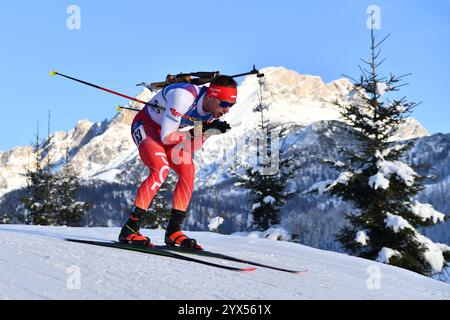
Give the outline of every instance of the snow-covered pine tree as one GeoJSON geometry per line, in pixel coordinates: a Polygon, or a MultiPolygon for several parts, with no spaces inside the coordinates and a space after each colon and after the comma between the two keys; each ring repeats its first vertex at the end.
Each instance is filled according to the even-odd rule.
{"type": "Polygon", "coordinates": [[[25,174],[27,181],[27,195],[22,198],[21,201],[24,205],[25,211],[25,222],[34,224],[35,225],[50,225],[54,223],[54,212],[53,208],[54,204],[53,200],[54,200],[53,176],[50,168],[44,166],[50,163],[49,158],[48,146],[50,142],[48,138],[45,143],[39,138],[39,124],[38,124],[36,137],[36,141],[31,144],[33,149],[34,163],[33,168],[27,168],[25,174]]]}
{"type": "Polygon", "coordinates": [[[371,34],[371,57],[369,61],[362,60],[367,67],[360,67],[362,74],[359,80],[353,80],[356,102],[346,104],[334,103],[341,108],[341,116],[352,126],[357,145],[354,150],[344,150],[347,160],[345,171],[333,182],[317,183],[313,189],[319,188],[353,203],[355,210],[347,215],[349,224],[340,231],[336,238],[348,252],[358,256],[401,267],[426,275],[441,271],[450,256],[450,246],[433,242],[418,231],[419,227],[426,227],[444,221],[445,215],[433,209],[430,204],[419,203],[414,197],[423,189],[423,182],[425,178],[417,173],[417,167],[408,165],[401,160],[404,153],[411,147],[413,143],[399,143],[394,141],[393,137],[399,127],[417,104],[413,102],[407,102],[405,97],[391,101],[385,98],[384,93],[398,91],[403,77],[392,75],[383,78],[378,75],[377,69],[383,61],[379,61],[380,51],[378,47],[387,37],[377,44],[373,28],[371,34]]]}
{"type": "Polygon", "coordinates": [[[60,171],[55,176],[55,181],[54,186],[57,191],[57,195],[54,208],[56,216],[56,221],[58,225],[73,226],[83,226],[86,217],[93,208],[93,204],[90,202],[77,201],[76,199],[80,186],[78,175],[70,163],[69,150],[67,147],[66,149],[64,160],[64,165],[60,171]]]}
{"type": "MultiPolygon", "coordinates": [[[[286,157],[285,150],[278,148],[278,170],[274,173],[268,173],[269,170],[263,170],[273,165],[272,161],[260,161],[264,157],[271,158],[273,146],[272,135],[276,128],[265,116],[264,112],[268,110],[269,105],[263,103],[262,95],[264,82],[261,77],[259,80],[260,86],[259,103],[252,111],[260,114],[261,119],[258,126],[265,137],[265,141],[257,139],[257,165],[246,169],[244,174],[240,174],[236,169],[229,172],[238,179],[235,185],[248,189],[251,196],[251,205],[247,227],[250,230],[265,231],[280,224],[280,208],[284,206],[298,191],[287,190],[289,181],[294,177],[294,173],[297,168],[295,164],[295,156],[286,157]],[[260,152],[261,148],[264,150],[265,154],[261,156],[260,152]]],[[[276,135],[280,141],[283,138],[288,130],[290,126],[281,126],[276,135]]]]}

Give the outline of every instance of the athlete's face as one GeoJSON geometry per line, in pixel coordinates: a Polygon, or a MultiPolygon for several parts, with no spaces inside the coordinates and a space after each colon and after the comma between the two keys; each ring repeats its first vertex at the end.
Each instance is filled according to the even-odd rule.
{"type": "Polygon", "coordinates": [[[203,109],[208,112],[212,114],[214,118],[219,118],[229,112],[230,108],[231,107],[224,107],[220,106],[221,102],[219,99],[212,97],[205,97],[203,105],[203,109]]]}

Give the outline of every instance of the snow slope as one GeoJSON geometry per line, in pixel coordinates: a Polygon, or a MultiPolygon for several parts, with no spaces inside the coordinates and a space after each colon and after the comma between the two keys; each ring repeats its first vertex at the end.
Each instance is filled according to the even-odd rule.
{"type": "MultiPolygon", "coordinates": [[[[450,299],[450,285],[398,268],[333,252],[323,251],[292,243],[234,236],[227,236],[206,232],[191,232],[207,249],[282,267],[296,269],[309,269],[308,274],[296,275],[261,268],[249,273],[238,273],[169,258],[108,248],[66,242],[61,239],[67,237],[95,240],[114,240],[119,232],[119,228],[76,228],[0,225],[0,299],[276,299],[450,299]],[[373,272],[381,274],[379,286],[373,272]]],[[[142,230],[157,243],[163,243],[163,230],[142,230]]],[[[212,258],[212,261],[231,265],[235,264],[212,258]]]]}

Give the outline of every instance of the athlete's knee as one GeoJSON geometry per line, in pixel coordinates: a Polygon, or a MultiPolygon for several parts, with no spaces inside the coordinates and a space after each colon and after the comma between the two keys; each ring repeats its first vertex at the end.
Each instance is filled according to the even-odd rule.
{"type": "Polygon", "coordinates": [[[195,167],[192,163],[192,165],[182,165],[178,167],[176,171],[178,175],[179,176],[183,177],[184,180],[194,181],[195,173],[195,167]]]}
{"type": "Polygon", "coordinates": [[[151,174],[152,176],[158,180],[165,181],[169,175],[170,169],[169,167],[164,165],[160,167],[152,169],[151,174]]]}
{"type": "Polygon", "coordinates": [[[157,168],[154,167],[150,169],[151,171],[149,178],[152,191],[158,188],[164,183],[168,176],[170,171],[170,167],[163,165],[165,166],[155,167],[157,168]]]}
{"type": "Polygon", "coordinates": [[[195,167],[193,163],[192,164],[186,165],[183,166],[183,169],[186,173],[187,174],[193,177],[195,176],[195,167]]]}

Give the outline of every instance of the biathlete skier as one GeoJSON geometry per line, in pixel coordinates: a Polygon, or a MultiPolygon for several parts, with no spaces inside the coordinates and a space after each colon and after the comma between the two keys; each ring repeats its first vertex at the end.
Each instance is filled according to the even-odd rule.
{"type": "Polygon", "coordinates": [[[142,220],[159,188],[167,177],[171,167],[178,176],[178,180],[173,193],[171,216],[165,232],[165,244],[172,246],[180,246],[201,249],[196,240],[188,237],[181,230],[180,226],[185,218],[194,187],[194,180],[195,170],[193,160],[193,152],[201,147],[206,139],[211,135],[224,133],[231,128],[228,123],[217,119],[229,112],[230,108],[236,103],[237,95],[237,83],[233,78],[226,76],[218,76],[207,86],[198,86],[188,83],[177,83],[169,85],[155,95],[148,103],[164,107],[159,109],[147,105],[137,114],[132,123],[131,132],[134,141],[138,148],[140,157],[149,170],[149,176],[139,187],[127,221],[122,228],[119,237],[120,242],[140,245],[153,246],[150,239],[142,235],[139,230],[142,220]],[[187,130],[193,125],[193,121],[202,121],[203,125],[187,130]]]}

